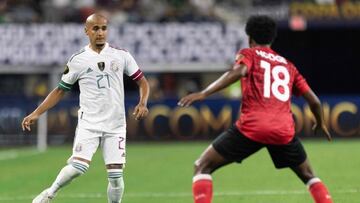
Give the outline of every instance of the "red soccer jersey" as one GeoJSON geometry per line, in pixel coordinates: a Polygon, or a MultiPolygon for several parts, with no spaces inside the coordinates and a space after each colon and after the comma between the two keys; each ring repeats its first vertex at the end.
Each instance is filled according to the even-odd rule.
{"type": "Polygon", "coordinates": [[[295,133],[295,128],[291,110],[291,95],[299,96],[305,93],[310,89],[306,81],[293,64],[278,54],[270,48],[266,47],[255,47],[240,50],[238,53],[245,57],[237,59],[236,64],[245,64],[247,67],[247,76],[241,79],[243,95],[242,101],[240,118],[236,122],[237,129],[247,137],[255,141],[266,144],[285,144],[291,141],[295,133]]]}

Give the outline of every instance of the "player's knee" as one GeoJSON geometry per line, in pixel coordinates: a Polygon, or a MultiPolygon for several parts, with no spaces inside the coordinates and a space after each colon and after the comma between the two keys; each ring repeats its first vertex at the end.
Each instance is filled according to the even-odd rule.
{"type": "Polygon", "coordinates": [[[77,171],[76,176],[82,175],[82,174],[86,173],[89,167],[89,164],[83,161],[78,160],[74,159],[70,161],[69,164],[70,165],[77,171]]]}
{"type": "Polygon", "coordinates": [[[108,169],[123,169],[123,164],[107,164],[106,167],[108,169]]]}

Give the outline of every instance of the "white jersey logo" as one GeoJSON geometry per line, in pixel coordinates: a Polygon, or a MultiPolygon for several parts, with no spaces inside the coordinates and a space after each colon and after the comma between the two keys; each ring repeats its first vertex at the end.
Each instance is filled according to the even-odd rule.
{"type": "Polygon", "coordinates": [[[111,60],[110,66],[111,70],[115,72],[119,70],[120,65],[117,61],[113,60],[112,62],[111,60]]]}

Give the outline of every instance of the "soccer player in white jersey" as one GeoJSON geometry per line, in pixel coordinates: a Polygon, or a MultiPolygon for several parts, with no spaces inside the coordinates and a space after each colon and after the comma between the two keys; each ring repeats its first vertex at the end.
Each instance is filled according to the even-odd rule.
{"type": "Polygon", "coordinates": [[[38,107],[29,115],[23,119],[22,126],[23,130],[31,130],[30,125],[34,123],[39,117],[43,113],[58,103],[63,96],[65,92],[70,90],[73,84],[78,81],[80,89],[80,108],[78,114],[78,125],[74,142],[72,155],[68,161],[68,165],[62,169],[53,183],[50,187],[46,189],[33,200],[33,203],[46,203],[51,201],[55,196],[59,189],[69,183],[75,178],[85,173],[89,166],[93,155],[100,145],[107,170],[109,182],[107,191],[109,203],[120,203],[124,192],[123,170],[125,159],[126,122],[125,118],[123,74],[130,76],[136,82],[139,87],[140,97],[138,105],[135,108],[133,114],[136,120],[141,119],[148,115],[147,103],[149,92],[149,86],[147,81],[134,59],[127,51],[113,48],[106,43],[107,31],[107,19],[103,16],[99,14],[93,14],[87,18],[85,26],[85,33],[89,38],[90,44],[80,51],[72,56],[69,60],[58,87],[54,89],[38,107]]]}

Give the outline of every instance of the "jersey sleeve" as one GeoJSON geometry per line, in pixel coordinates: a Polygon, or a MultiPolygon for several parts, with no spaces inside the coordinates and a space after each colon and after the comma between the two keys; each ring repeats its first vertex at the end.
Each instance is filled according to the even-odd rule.
{"type": "Polygon", "coordinates": [[[59,88],[64,90],[65,91],[70,91],[75,82],[79,79],[80,75],[80,70],[77,66],[76,62],[69,61],[65,67],[65,69],[62,75],[61,80],[58,86],[59,88]]]}
{"type": "Polygon", "coordinates": [[[293,90],[292,90],[294,95],[296,96],[300,96],[307,92],[310,88],[304,77],[299,73],[297,69],[293,66],[294,70],[294,77],[293,90]]]}
{"type": "Polygon", "coordinates": [[[252,66],[253,62],[252,51],[251,53],[250,49],[244,49],[240,50],[237,54],[237,55],[235,63],[236,65],[245,64],[249,70],[252,66]],[[240,57],[241,54],[244,57],[240,57]]]}
{"type": "Polygon", "coordinates": [[[126,52],[125,58],[126,60],[126,65],[124,71],[125,74],[129,76],[132,80],[136,81],[140,80],[143,76],[143,72],[140,69],[135,60],[131,55],[130,53],[126,52]]]}

